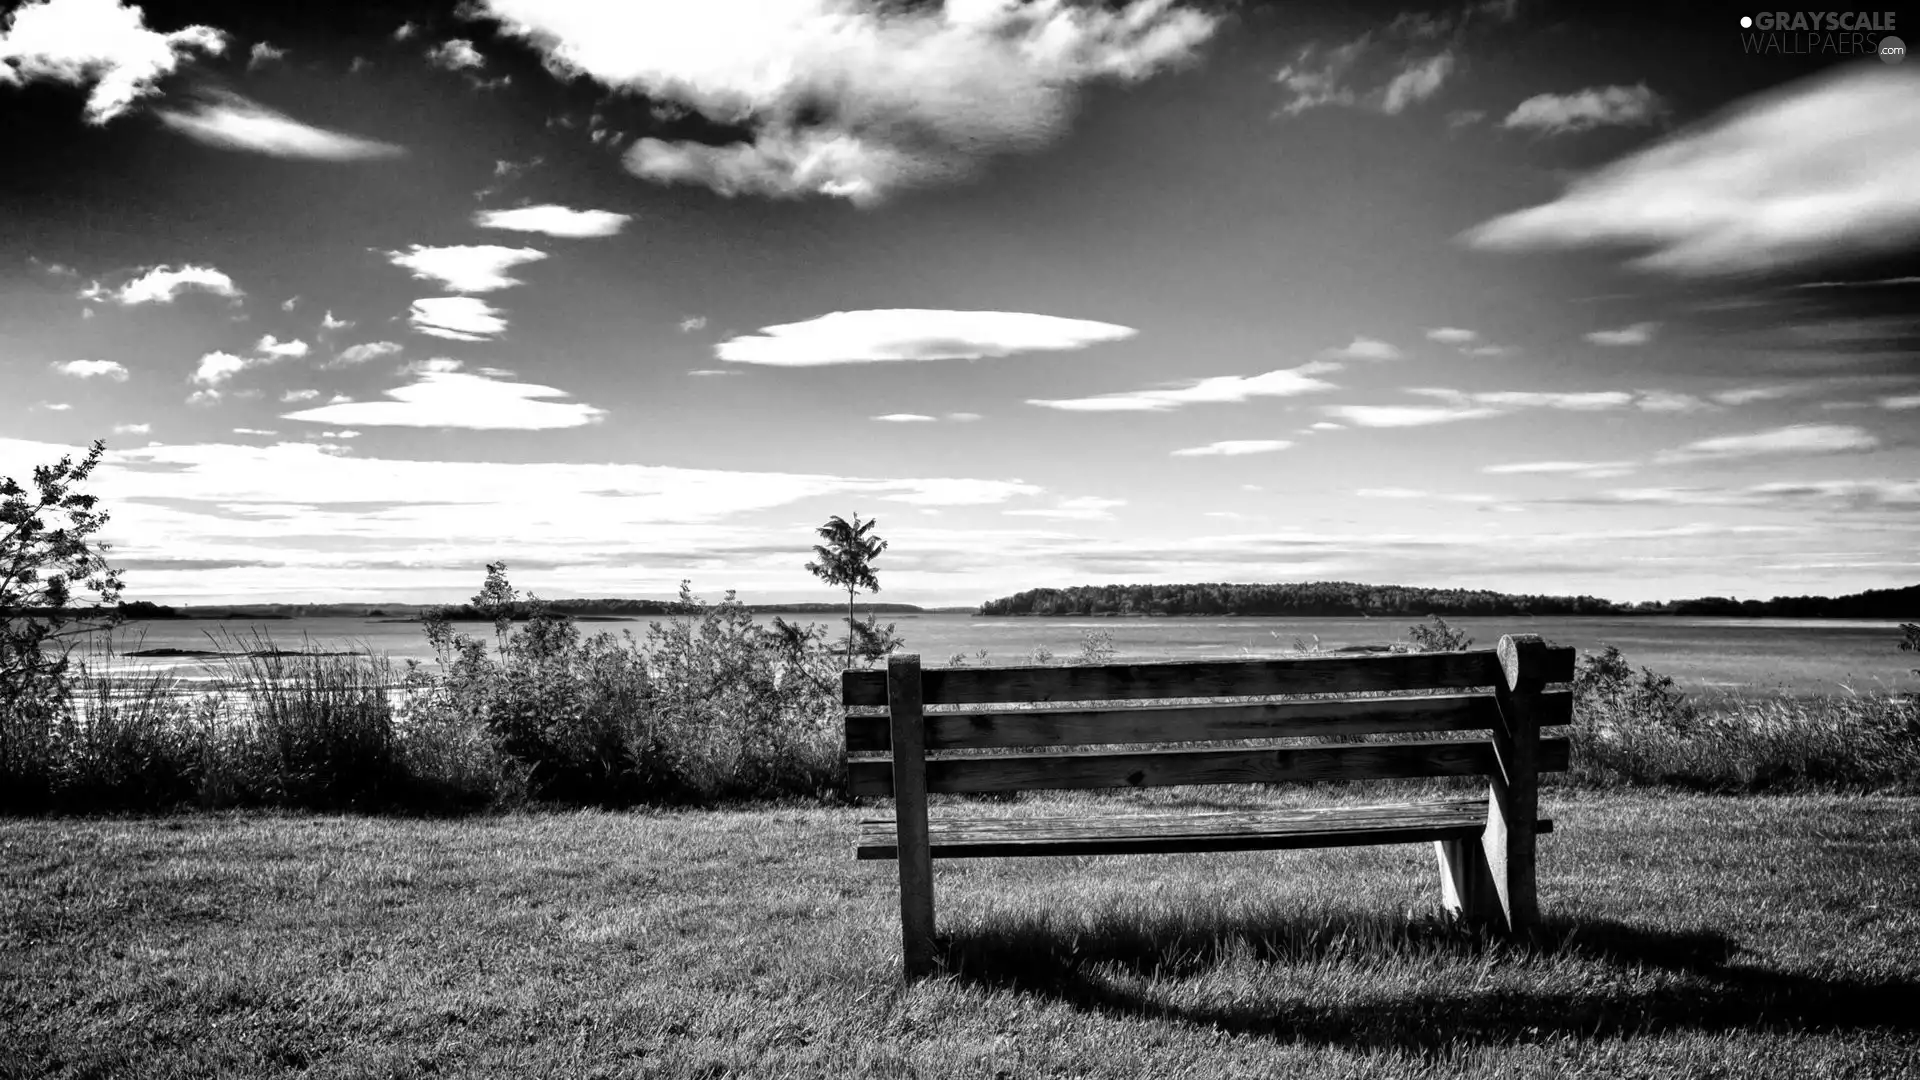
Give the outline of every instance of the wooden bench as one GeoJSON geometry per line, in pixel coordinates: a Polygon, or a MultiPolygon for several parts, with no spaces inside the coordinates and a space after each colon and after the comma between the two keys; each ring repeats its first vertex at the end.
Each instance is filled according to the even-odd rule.
{"type": "Polygon", "coordinates": [[[1444,907],[1459,917],[1509,933],[1537,922],[1535,837],[1551,828],[1538,814],[1538,773],[1568,767],[1568,741],[1541,738],[1540,727],[1571,723],[1571,694],[1544,688],[1572,678],[1573,649],[1549,647],[1535,635],[1511,635],[1494,650],[1264,660],[1011,668],[921,668],[917,655],[892,656],[885,671],[846,671],[843,680],[850,793],[894,798],[896,818],[861,822],[855,858],[899,860],[904,966],[909,978],[934,967],[933,858],[1235,851],[1425,842],[1436,844],[1444,907]],[[1023,818],[982,817],[976,805],[930,820],[928,793],[1407,778],[1486,775],[1489,796],[1327,809],[1023,818]],[[1484,737],[1456,740],[1248,745],[1247,740],[1423,732],[1485,732],[1484,737]],[[1112,749],[1127,744],[1210,743],[1204,747],[1112,749]],[[1141,703],[1184,698],[1212,698],[1206,705],[1141,703]],[[960,707],[928,713],[928,704],[960,707]]]}

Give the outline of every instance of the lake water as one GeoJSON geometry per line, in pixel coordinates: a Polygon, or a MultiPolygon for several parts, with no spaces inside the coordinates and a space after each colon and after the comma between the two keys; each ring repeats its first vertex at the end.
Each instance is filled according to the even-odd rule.
{"type": "MultiPolygon", "coordinates": [[[[1920,680],[1909,673],[1920,657],[1898,651],[1898,621],[1639,617],[1492,617],[1449,620],[1475,638],[1474,647],[1491,647],[1502,633],[1533,633],[1586,652],[1613,643],[1633,665],[1651,667],[1696,692],[1830,694],[1844,689],[1920,691],[1920,680]]],[[[1082,618],[984,618],[952,613],[883,617],[928,664],[944,664],[952,654],[988,650],[987,664],[1021,664],[1036,647],[1045,647],[1064,660],[1078,655],[1085,630],[1109,630],[1120,660],[1295,656],[1296,641],[1329,649],[1402,640],[1413,618],[1278,618],[1256,617],[1082,618]]],[[[262,634],[280,648],[370,649],[398,660],[433,661],[420,624],[349,618],[300,618],[251,623],[180,620],[128,623],[117,635],[120,649],[215,649],[208,636],[262,634]]],[[[202,659],[168,658],[118,662],[151,665],[190,679],[210,675],[202,659]]],[[[581,622],[584,633],[631,631],[643,640],[650,619],[581,622]]],[[[827,616],[788,614],[785,619],[835,625],[827,616]]],[[[474,622],[459,629],[491,639],[491,626],[474,622]]]]}

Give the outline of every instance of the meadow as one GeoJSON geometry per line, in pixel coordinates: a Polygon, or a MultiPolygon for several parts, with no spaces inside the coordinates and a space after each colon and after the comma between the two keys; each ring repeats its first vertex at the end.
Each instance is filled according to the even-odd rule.
{"type": "MultiPolygon", "coordinates": [[[[777,806],[695,811],[520,813],[450,820],[263,813],[0,821],[0,1077],[378,1076],[779,1077],[1913,1076],[1920,1067],[1920,821],[1908,799],[1830,794],[1757,797],[1553,788],[1542,801],[1557,830],[1541,842],[1542,935],[1515,945],[1475,937],[1440,921],[1433,854],[1426,845],[1281,853],[938,862],[942,972],[910,986],[899,981],[894,865],[851,860],[856,808],[777,806]]],[[[1097,799],[1118,814],[1145,804],[1192,805],[1193,793],[1166,789],[1142,795],[1024,798],[995,812],[1049,814],[1097,799]]],[[[1205,805],[1366,798],[1362,792],[1212,790],[1205,805]]]]}

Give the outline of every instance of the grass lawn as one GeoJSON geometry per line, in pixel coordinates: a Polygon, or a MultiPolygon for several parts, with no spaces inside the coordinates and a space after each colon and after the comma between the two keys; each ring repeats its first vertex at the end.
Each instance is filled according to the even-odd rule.
{"type": "MultiPolygon", "coordinates": [[[[1884,797],[1597,794],[1551,789],[1542,796],[1558,831],[1540,841],[1544,939],[1527,949],[1493,945],[1441,924],[1431,846],[1246,854],[937,862],[936,889],[948,973],[906,988],[899,980],[895,864],[851,861],[854,811],[816,808],[672,813],[555,813],[441,821],[286,815],[0,821],[0,1076],[1129,1076],[1445,1075],[1920,1076],[1920,801],[1884,797]]],[[[1087,805],[1065,798],[937,807],[935,812],[1048,813],[1087,805]]]]}

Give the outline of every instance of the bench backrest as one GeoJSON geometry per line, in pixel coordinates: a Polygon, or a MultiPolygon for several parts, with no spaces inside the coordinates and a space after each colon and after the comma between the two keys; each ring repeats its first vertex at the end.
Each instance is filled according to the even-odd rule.
{"type": "Polygon", "coordinates": [[[1497,777],[1519,763],[1528,774],[1567,768],[1567,739],[1538,739],[1538,728],[1571,723],[1571,692],[1544,687],[1572,679],[1574,652],[1528,635],[1503,638],[1498,650],[1062,667],[920,668],[917,656],[894,656],[887,671],[847,671],[843,675],[847,751],[851,794],[895,795],[895,742],[918,742],[905,753],[923,761],[928,792],[1007,792],[1016,790],[1485,775],[1497,777]],[[1482,730],[1488,739],[1248,746],[1247,740],[1482,730]],[[1169,699],[1197,699],[1203,703],[1167,704],[1169,699]],[[1217,745],[1153,748],[1168,743],[1217,745]],[[954,706],[925,713],[924,706],[954,706]]]}

